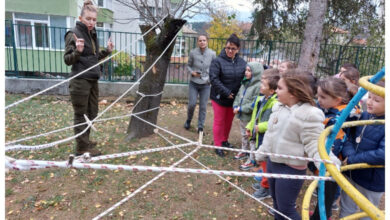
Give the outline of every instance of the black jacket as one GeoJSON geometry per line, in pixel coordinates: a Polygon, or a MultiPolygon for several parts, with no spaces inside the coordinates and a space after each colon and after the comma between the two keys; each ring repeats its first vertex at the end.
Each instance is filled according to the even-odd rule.
{"type": "Polygon", "coordinates": [[[233,106],[235,96],[238,92],[241,85],[241,81],[245,75],[245,71],[247,63],[243,59],[239,57],[238,52],[233,60],[227,56],[225,50],[223,49],[218,57],[211,62],[209,74],[210,76],[211,87],[210,98],[222,106],[231,107],[233,106]],[[228,97],[232,92],[234,95],[233,99],[228,99],[228,97]]]}
{"type": "MultiPolygon", "coordinates": [[[[72,65],[71,72],[71,77],[90,67],[98,63],[100,59],[102,59],[110,54],[105,50],[99,51],[99,45],[95,28],[89,33],[87,26],[81,22],[78,21],[73,29],[69,31],[65,34],[65,38],[66,46],[64,56],[64,60],[67,65],[72,65]],[[82,53],[78,52],[76,48],[76,43],[74,38],[73,33],[79,38],[84,38],[84,49],[82,53]]],[[[77,77],[77,78],[94,79],[99,79],[101,73],[99,65],[77,77]]]]}

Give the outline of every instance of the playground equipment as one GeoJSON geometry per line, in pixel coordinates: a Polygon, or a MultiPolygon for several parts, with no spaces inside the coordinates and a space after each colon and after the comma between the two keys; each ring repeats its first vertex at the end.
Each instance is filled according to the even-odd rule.
{"type": "MultiPolygon", "coordinates": [[[[336,121],[335,125],[329,127],[324,130],[319,139],[319,144],[318,148],[321,159],[326,160],[330,159],[329,154],[331,147],[340,128],[365,125],[380,124],[384,124],[386,120],[376,120],[356,121],[344,123],[345,120],[351,111],[358,103],[368,90],[382,97],[385,97],[385,89],[374,84],[383,78],[384,81],[385,68],[382,68],[382,70],[373,76],[362,77],[359,81],[361,87],[358,92],[353,98],[336,121]]],[[[334,164],[329,163],[325,164],[321,163],[320,176],[325,176],[325,166],[328,172],[327,174],[332,176],[338,184],[356,203],[364,212],[360,213],[356,213],[342,219],[355,219],[367,216],[371,217],[373,219],[385,219],[385,214],[375,206],[354,187],[349,182],[341,173],[334,164]]],[[[309,209],[311,196],[319,181],[313,181],[308,188],[305,194],[302,206],[302,219],[309,219],[309,209]]],[[[326,220],[327,218],[325,211],[324,198],[324,183],[321,179],[319,182],[318,202],[321,220],[326,220]]],[[[384,166],[373,166],[366,164],[354,164],[341,167],[341,171],[356,169],[371,168],[380,168],[384,166]]]]}

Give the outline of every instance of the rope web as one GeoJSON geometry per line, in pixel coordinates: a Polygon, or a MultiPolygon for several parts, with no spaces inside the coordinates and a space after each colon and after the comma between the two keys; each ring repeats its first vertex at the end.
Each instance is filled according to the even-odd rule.
{"type": "MultiPolygon", "coordinates": [[[[253,196],[235,184],[231,182],[223,176],[236,176],[257,177],[278,178],[335,181],[330,177],[309,176],[301,175],[291,175],[249,172],[244,172],[225,170],[213,170],[191,156],[202,148],[213,149],[220,149],[228,151],[238,152],[253,153],[253,152],[246,150],[226,148],[218,146],[206,145],[202,143],[203,136],[203,132],[200,132],[198,141],[194,141],[145,120],[139,116],[148,112],[155,111],[161,107],[157,107],[133,114],[133,111],[143,98],[162,95],[162,92],[155,94],[143,94],[138,91],[136,92],[140,97],[131,110],[129,114],[107,118],[100,118],[127,94],[149,73],[151,69],[159,60],[178,36],[179,31],[161,54],[136,82],[113,102],[93,119],[91,120],[86,117],[86,122],[79,124],[58,129],[52,131],[15,140],[5,143],[5,152],[28,150],[39,150],[53,147],[73,140],[84,133],[90,128],[95,129],[92,124],[115,120],[134,117],[156,128],[154,132],[170,145],[168,146],[150,149],[126,152],[99,156],[91,158],[88,153],[78,157],[70,155],[68,160],[64,161],[24,160],[13,158],[6,155],[5,160],[6,168],[16,170],[33,170],[49,168],[62,168],[67,169],[71,168],[88,169],[118,170],[158,172],[159,174],[124,198],[112,206],[95,217],[94,220],[104,217],[134,196],[169,172],[178,173],[189,173],[211,175],[215,175],[219,178],[262,205],[274,211],[289,220],[289,218],[276,210],[271,206],[253,196]],[[168,167],[143,166],[127,165],[101,164],[93,163],[97,161],[150,153],[155,152],[161,152],[175,149],[179,151],[185,156],[168,167]],[[33,146],[20,144],[25,141],[58,133],[71,129],[80,125],[87,125],[86,129],[76,135],[52,142],[33,146]],[[176,168],[187,159],[191,159],[196,163],[200,165],[203,169],[184,168],[176,168]],[[182,144],[175,144],[159,131],[161,131],[186,142],[182,144]],[[181,148],[195,146],[197,147],[188,154],[181,148]]],[[[70,78],[39,92],[20,100],[5,107],[6,110],[63,84],[91,69],[107,61],[127,48],[124,48],[93,66],[81,72],[70,78]]],[[[315,162],[332,163],[331,161],[286,155],[272,154],[268,153],[264,155],[315,162]]],[[[141,36],[142,37],[155,28],[165,17],[141,36]]],[[[137,39],[132,42],[133,44],[139,40],[137,39]]]]}

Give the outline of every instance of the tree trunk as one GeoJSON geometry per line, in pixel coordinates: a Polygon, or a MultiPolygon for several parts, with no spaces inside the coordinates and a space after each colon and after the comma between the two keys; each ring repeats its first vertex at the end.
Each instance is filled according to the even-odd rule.
{"type": "Polygon", "coordinates": [[[304,39],[302,43],[302,46],[299,60],[298,67],[304,70],[314,73],[319,59],[320,43],[322,38],[322,34],[323,26],[325,18],[325,14],[327,10],[327,0],[311,0],[309,7],[309,14],[306,23],[304,35],[304,39]]]}
{"type": "MultiPolygon", "coordinates": [[[[147,70],[160,55],[187,21],[180,19],[174,19],[170,17],[166,17],[162,25],[162,29],[160,33],[156,33],[156,29],[144,36],[144,40],[146,47],[146,61],[144,70],[147,70]]],[[[138,90],[142,94],[147,95],[158,94],[163,90],[165,82],[168,67],[175,43],[172,43],[169,48],[151,70],[147,74],[140,82],[138,90]]],[[[127,140],[134,138],[139,138],[148,136],[152,134],[154,127],[134,117],[131,117],[127,132],[128,133],[127,140]]],[[[160,106],[160,103],[162,95],[157,96],[144,97],[138,104],[132,112],[135,113],[154,108],[160,106]]],[[[137,116],[148,121],[156,125],[159,109],[139,115],[137,116]]],[[[151,25],[140,25],[141,31],[143,34],[152,27],[151,25]]],[[[136,104],[142,96],[138,94],[135,100],[136,104]]]]}

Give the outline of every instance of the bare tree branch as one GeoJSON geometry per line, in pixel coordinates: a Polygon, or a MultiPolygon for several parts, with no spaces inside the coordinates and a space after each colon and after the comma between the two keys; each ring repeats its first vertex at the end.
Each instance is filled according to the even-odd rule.
{"type": "MultiPolygon", "coordinates": [[[[172,14],[175,15],[176,15],[176,14],[179,10],[180,9],[184,6],[182,5],[187,5],[188,1],[189,0],[181,0],[180,4],[177,5],[175,10],[174,10],[172,14]]],[[[182,16],[178,16],[179,18],[182,16]]]]}
{"type": "MultiPolygon", "coordinates": [[[[182,0],[177,3],[173,9],[171,6],[171,0],[114,0],[121,4],[138,12],[140,18],[144,18],[145,22],[152,23],[157,23],[164,15],[169,14],[177,18],[187,17],[190,18],[200,14],[208,14],[213,11],[214,5],[210,0],[182,0]],[[150,5],[154,5],[156,13],[151,10],[150,5]]],[[[126,18],[121,21],[127,20],[129,24],[130,18],[126,18]]],[[[122,23],[121,22],[118,18],[118,23],[122,23]]]]}
{"type": "MultiPolygon", "coordinates": [[[[154,15],[153,13],[150,9],[147,3],[147,0],[146,1],[142,0],[140,0],[140,2],[142,5],[146,10],[149,15],[149,16],[146,18],[151,20],[155,23],[159,23],[158,22],[155,17],[155,13],[154,15]]],[[[157,10],[157,8],[154,9],[157,10]]]]}
{"type": "Polygon", "coordinates": [[[195,1],[193,4],[191,4],[188,6],[184,8],[183,9],[180,15],[180,18],[184,13],[184,12],[188,10],[196,5],[202,1],[200,0],[195,1]]]}

